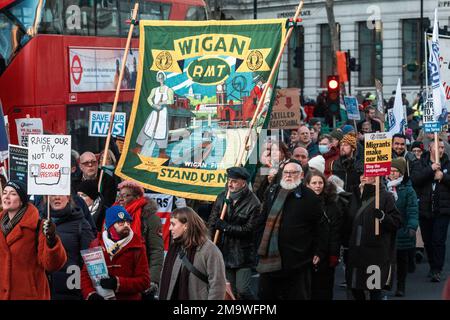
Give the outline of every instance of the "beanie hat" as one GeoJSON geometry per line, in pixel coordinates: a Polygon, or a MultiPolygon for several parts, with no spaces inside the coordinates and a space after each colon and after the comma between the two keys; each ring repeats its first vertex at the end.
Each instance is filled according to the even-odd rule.
{"type": "Polygon", "coordinates": [[[315,169],[319,171],[323,174],[325,169],[325,160],[323,156],[319,155],[318,155],[309,160],[308,163],[309,167],[315,169]]]}
{"type": "Polygon", "coordinates": [[[344,135],[343,139],[340,141],[340,145],[343,145],[341,144],[345,143],[349,144],[352,148],[356,150],[356,135],[353,133],[349,133],[345,135],[344,135]]]}
{"type": "Polygon", "coordinates": [[[355,130],[353,126],[351,125],[346,125],[342,127],[342,131],[344,135],[349,133],[351,132],[355,132],[355,130]]]}
{"type": "Polygon", "coordinates": [[[391,166],[392,167],[398,169],[402,176],[403,174],[404,176],[406,169],[406,160],[402,157],[397,157],[399,158],[392,159],[391,166]]]}
{"type": "Polygon", "coordinates": [[[338,139],[336,140],[341,141],[344,135],[340,129],[335,129],[331,131],[330,136],[333,138],[338,139]]]}
{"type": "Polygon", "coordinates": [[[113,225],[117,222],[122,221],[130,221],[130,223],[133,219],[132,218],[123,206],[112,206],[106,210],[105,225],[105,229],[107,230],[113,225]]]}
{"type": "Polygon", "coordinates": [[[96,180],[85,180],[80,183],[80,184],[77,191],[81,192],[85,194],[91,198],[93,200],[97,199],[98,195],[99,197],[98,186],[96,180]]]}
{"type": "Polygon", "coordinates": [[[28,203],[29,199],[29,197],[27,194],[27,190],[25,184],[20,181],[16,180],[12,180],[8,182],[5,187],[12,187],[18,194],[23,205],[24,206],[28,203]]]}
{"type": "Polygon", "coordinates": [[[420,141],[415,141],[412,143],[411,150],[413,150],[415,148],[421,148],[419,149],[424,150],[424,146],[422,142],[420,141]]]}

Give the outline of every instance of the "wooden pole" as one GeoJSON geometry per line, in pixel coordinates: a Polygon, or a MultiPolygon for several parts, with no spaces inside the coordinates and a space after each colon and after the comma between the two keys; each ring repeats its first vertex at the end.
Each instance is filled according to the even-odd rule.
{"type": "MultiPolygon", "coordinates": [[[[377,176],[375,182],[375,209],[379,209],[380,205],[380,178],[381,177],[377,176]]],[[[375,235],[379,235],[379,219],[375,218],[375,235]]],[[[384,121],[382,121],[381,124],[381,131],[384,132],[385,130],[384,125],[384,121]]]]}
{"type": "MultiPolygon", "coordinates": [[[[264,89],[261,96],[256,109],[254,113],[244,140],[244,144],[242,149],[239,153],[238,157],[235,163],[235,166],[239,166],[242,162],[245,153],[249,148],[248,144],[251,134],[253,127],[257,121],[257,117],[264,103],[266,94],[275,74],[275,71],[280,63],[285,46],[287,45],[294,28],[295,27],[291,27],[288,31],[281,47],[280,48],[277,58],[272,68],[264,89]]],[[[297,19],[299,16],[305,0],[301,0],[297,8],[293,21],[295,26],[297,19]]],[[[227,209],[227,204],[225,201],[221,212],[220,219],[223,220],[227,209]]],[[[216,230],[214,238],[214,243],[217,243],[219,239],[219,235],[220,231],[216,230]]],[[[230,191],[228,191],[225,199],[229,199],[230,191]]]]}
{"type": "Polygon", "coordinates": [[[439,147],[438,133],[436,132],[434,132],[434,140],[435,156],[435,160],[437,164],[440,164],[439,153],[438,147],[439,147]]]}
{"type": "MultiPolygon", "coordinates": [[[[134,21],[136,20],[139,6],[139,3],[135,3],[132,15],[132,21],[131,21],[125,48],[122,60],[121,70],[120,71],[118,83],[116,89],[115,96],[110,118],[108,133],[106,140],[101,167],[102,168],[105,166],[107,158],[109,147],[112,131],[113,124],[117,106],[120,92],[120,88],[123,77],[125,71],[126,63],[131,42],[134,26],[134,21]]],[[[101,168],[100,175],[98,185],[98,191],[101,192],[101,187],[103,175],[103,171],[101,168]]]]}
{"type": "Polygon", "coordinates": [[[51,221],[49,220],[51,219],[50,217],[50,204],[49,197],[47,194],[46,198],[47,196],[47,220],[51,221]]]}

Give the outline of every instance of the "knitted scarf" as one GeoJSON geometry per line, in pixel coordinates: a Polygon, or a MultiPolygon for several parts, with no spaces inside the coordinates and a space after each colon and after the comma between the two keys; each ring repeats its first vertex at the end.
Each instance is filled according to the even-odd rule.
{"type": "Polygon", "coordinates": [[[387,185],[388,191],[390,191],[393,195],[396,201],[398,200],[397,187],[401,184],[403,180],[403,176],[402,176],[395,180],[388,181],[387,185]]]}
{"type": "Polygon", "coordinates": [[[5,211],[0,223],[1,223],[1,229],[6,239],[7,236],[20,221],[24,215],[29,205],[25,205],[17,212],[11,220],[10,221],[9,216],[7,211],[5,211]]]}
{"type": "Polygon", "coordinates": [[[271,208],[266,221],[266,225],[263,234],[262,240],[258,250],[258,254],[260,257],[257,268],[258,273],[264,273],[278,271],[282,269],[281,256],[279,251],[278,242],[279,230],[284,204],[288,196],[293,190],[288,190],[281,188],[271,208]]]}
{"type": "Polygon", "coordinates": [[[102,234],[102,238],[105,246],[105,248],[109,255],[111,260],[112,260],[114,256],[132,240],[134,234],[132,229],[130,232],[128,236],[116,242],[112,240],[108,237],[108,231],[104,230],[102,234]]]}

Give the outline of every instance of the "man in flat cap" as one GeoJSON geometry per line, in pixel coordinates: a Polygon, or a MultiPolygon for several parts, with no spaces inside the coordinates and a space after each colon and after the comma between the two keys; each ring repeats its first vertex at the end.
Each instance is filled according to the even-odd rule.
{"type": "Polygon", "coordinates": [[[233,292],[238,299],[254,300],[256,297],[251,288],[251,282],[252,270],[256,265],[256,255],[255,234],[258,218],[260,211],[260,202],[256,196],[249,188],[247,182],[250,176],[246,169],[242,167],[232,167],[227,170],[228,180],[224,191],[217,197],[208,221],[211,236],[214,238],[217,229],[220,231],[220,237],[217,244],[222,252],[226,269],[226,276],[232,287],[233,292]],[[224,203],[227,203],[227,208],[225,216],[222,221],[220,217],[224,203]],[[228,190],[229,194],[227,199],[228,190]]]}

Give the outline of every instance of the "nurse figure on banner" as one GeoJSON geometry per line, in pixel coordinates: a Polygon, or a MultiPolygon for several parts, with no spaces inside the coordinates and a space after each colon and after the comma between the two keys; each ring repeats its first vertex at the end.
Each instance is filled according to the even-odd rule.
{"type": "Polygon", "coordinates": [[[147,100],[149,104],[153,109],[144,124],[137,138],[136,142],[139,146],[133,150],[136,153],[149,157],[153,156],[153,151],[156,145],[159,149],[159,158],[168,158],[165,150],[168,144],[169,123],[168,106],[174,103],[174,91],[166,85],[165,86],[166,74],[160,70],[157,74],[156,78],[160,85],[159,87],[153,88],[147,100]]]}

